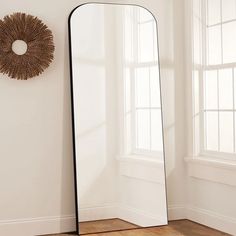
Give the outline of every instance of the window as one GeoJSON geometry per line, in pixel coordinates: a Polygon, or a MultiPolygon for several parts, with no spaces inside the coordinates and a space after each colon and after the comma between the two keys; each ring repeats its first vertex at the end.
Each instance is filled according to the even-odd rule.
{"type": "Polygon", "coordinates": [[[214,155],[225,158],[234,158],[236,151],[236,60],[236,0],[193,0],[193,51],[194,67],[193,78],[194,104],[194,113],[195,143],[199,141],[199,145],[197,144],[200,153],[214,155]]]}
{"type": "Polygon", "coordinates": [[[124,51],[123,49],[124,61],[124,76],[124,105],[125,149],[125,154],[141,154],[158,156],[158,154],[162,152],[162,131],[161,108],[160,93],[158,55],[157,50],[157,40],[156,23],[152,15],[147,10],[138,8],[128,7],[124,11],[123,33],[124,51]]]}

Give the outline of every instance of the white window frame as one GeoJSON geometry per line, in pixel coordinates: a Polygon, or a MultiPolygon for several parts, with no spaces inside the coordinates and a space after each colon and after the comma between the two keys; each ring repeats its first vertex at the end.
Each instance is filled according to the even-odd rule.
{"type": "MultiPolygon", "coordinates": [[[[233,134],[234,153],[228,153],[220,151],[211,151],[205,149],[206,145],[206,141],[205,116],[205,111],[214,111],[209,109],[204,109],[204,99],[205,95],[204,76],[205,71],[217,70],[217,80],[219,80],[218,72],[222,69],[232,69],[233,73],[232,79],[233,89],[233,109],[219,109],[219,96],[218,99],[218,109],[214,110],[218,112],[218,140],[220,140],[219,115],[220,111],[229,111],[233,112],[233,128],[235,131],[235,116],[236,108],[234,102],[234,98],[236,91],[234,91],[234,78],[236,78],[235,71],[236,66],[236,62],[232,63],[223,64],[223,54],[222,25],[229,22],[236,21],[236,17],[234,20],[222,22],[222,0],[220,0],[221,4],[221,22],[216,25],[221,25],[221,64],[215,65],[207,65],[207,37],[206,28],[214,26],[207,26],[206,22],[207,12],[207,0],[201,0],[201,9],[200,9],[202,18],[201,19],[202,23],[200,31],[202,34],[200,40],[202,48],[200,53],[201,55],[201,59],[200,64],[194,64],[194,47],[194,39],[193,35],[194,33],[193,18],[194,18],[192,5],[193,6],[192,0],[190,5],[187,4],[186,7],[187,11],[189,10],[191,16],[190,21],[191,26],[187,24],[186,27],[188,31],[189,28],[191,36],[187,33],[186,36],[187,40],[191,40],[190,44],[191,48],[187,48],[187,53],[186,57],[191,58],[192,66],[188,67],[192,69],[191,76],[194,79],[193,71],[197,71],[199,75],[199,128],[199,137],[195,136],[198,131],[196,131],[195,118],[196,114],[195,113],[196,107],[194,106],[195,102],[194,85],[193,81],[191,82],[192,92],[192,105],[187,104],[188,107],[192,106],[192,131],[189,132],[193,138],[191,148],[190,146],[191,155],[196,156],[202,156],[206,158],[224,160],[236,161],[235,132],[233,134]]],[[[187,76],[191,74],[187,69],[187,76]]],[[[188,13],[185,17],[189,18],[188,13]]],[[[219,86],[218,88],[218,97],[219,95],[219,86]]],[[[220,142],[217,147],[220,148],[220,142]]],[[[217,82],[217,87],[220,84],[217,82]]]]}
{"type": "MultiPolygon", "coordinates": [[[[123,65],[124,69],[128,69],[130,77],[131,95],[131,153],[127,153],[127,148],[125,148],[125,155],[138,156],[144,156],[153,159],[155,158],[158,159],[163,157],[163,151],[151,151],[151,134],[152,136],[151,127],[151,113],[150,116],[150,150],[138,148],[136,146],[137,135],[136,124],[136,111],[140,109],[147,109],[151,112],[153,109],[157,109],[161,111],[161,103],[159,107],[145,107],[141,108],[141,107],[137,108],[135,105],[136,101],[135,100],[135,90],[136,92],[135,83],[135,70],[139,68],[149,68],[149,85],[150,83],[150,72],[151,68],[155,66],[159,66],[158,57],[156,61],[144,62],[139,62],[139,55],[138,55],[140,51],[138,47],[139,45],[137,40],[134,40],[133,55],[133,62],[125,62],[123,65]]],[[[123,119],[124,119],[123,123],[126,124],[126,120],[125,122],[127,111],[126,113],[125,102],[126,98],[125,97],[125,92],[123,91],[124,97],[124,110],[123,108],[124,114],[123,119]]],[[[138,27],[134,27],[132,32],[139,40],[138,31],[138,27]]],[[[149,20],[141,23],[145,23],[153,21],[153,27],[156,27],[155,19],[149,20]]],[[[137,19],[137,14],[135,14],[134,17],[137,23],[140,24],[137,19]]],[[[151,91],[149,94],[149,101],[151,101],[151,91]]],[[[153,58],[155,58],[155,52],[153,52],[153,58]]],[[[124,142],[126,142],[126,138],[123,138],[124,142]]],[[[126,143],[124,143],[123,146],[126,147],[126,143]]],[[[125,54],[123,50],[123,58],[125,54]]],[[[126,130],[126,126],[124,125],[124,129],[126,130]]],[[[125,91],[125,82],[124,85],[124,91],[125,91]]],[[[124,135],[127,132],[123,132],[124,135]]],[[[154,41],[153,43],[155,43],[155,39],[154,41]]],[[[124,43],[124,37],[123,40],[124,43]]],[[[124,51],[124,46],[123,49],[124,51]]],[[[150,90],[150,85],[149,88],[150,90]]]]}

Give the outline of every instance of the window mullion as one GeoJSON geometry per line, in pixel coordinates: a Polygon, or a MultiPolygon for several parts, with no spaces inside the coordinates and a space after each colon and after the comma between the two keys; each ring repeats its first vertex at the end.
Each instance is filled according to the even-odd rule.
{"type": "MultiPolygon", "coordinates": [[[[131,116],[131,120],[132,124],[131,125],[132,129],[131,134],[132,132],[131,143],[132,147],[132,151],[136,149],[138,145],[139,140],[138,139],[138,131],[137,126],[138,122],[138,118],[136,110],[136,93],[137,89],[136,80],[136,69],[134,65],[131,70],[131,110],[132,108],[131,116]]],[[[132,50],[133,48],[133,63],[136,65],[138,62],[139,42],[139,38],[138,23],[137,25],[138,19],[137,11],[133,11],[134,21],[132,26],[133,30],[132,45],[133,45],[132,50]],[[138,39],[138,43],[136,40],[133,39],[138,39]]]]}
{"type": "Polygon", "coordinates": [[[205,104],[204,104],[206,96],[205,85],[205,72],[204,74],[202,70],[200,75],[200,72],[199,75],[199,80],[200,88],[201,88],[199,92],[200,96],[200,109],[199,107],[200,115],[200,140],[201,138],[200,143],[201,147],[200,148],[201,151],[206,149],[207,147],[207,139],[206,118],[206,113],[204,110],[204,108],[205,104]]]}
{"type": "Polygon", "coordinates": [[[220,115],[219,100],[219,70],[217,70],[217,102],[218,116],[218,153],[220,150],[220,115]]]}
{"type": "Polygon", "coordinates": [[[220,23],[221,37],[221,62],[223,65],[223,36],[222,21],[222,0],[220,0],[220,23]]]}
{"type": "Polygon", "coordinates": [[[205,86],[204,82],[205,78],[205,71],[203,71],[203,67],[207,64],[207,48],[208,50],[207,43],[207,33],[206,29],[207,15],[207,6],[208,0],[207,2],[203,0],[199,3],[201,3],[201,12],[202,20],[201,25],[200,32],[202,32],[201,39],[202,46],[201,55],[201,68],[199,71],[199,89],[200,87],[199,93],[199,97],[200,101],[199,102],[200,122],[200,152],[201,152],[206,149],[207,145],[206,122],[206,116],[204,112],[204,108],[205,94],[205,86]]]}
{"type": "Polygon", "coordinates": [[[131,68],[130,71],[130,77],[131,95],[131,150],[133,151],[135,149],[137,141],[137,132],[136,127],[137,119],[135,107],[135,73],[134,68],[131,68]]]}
{"type": "Polygon", "coordinates": [[[235,89],[234,85],[235,81],[234,80],[234,68],[232,68],[232,82],[233,98],[233,148],[234,152],[236,152],[235,147],[235,110],[234,112],[235,108],[235,101],[234,96],[235,98],[235,92],[234,87],[235,89]]]}
{"type": "Polygon", "coordinates": [[[151,86],[150,71],[150,67],[148,68],[149,76],[149,120],[150,136],[150,141],[149,146],[151,152],[152,149],[152,119],[151,114],[152,116],[151,107],[151,86]]]}

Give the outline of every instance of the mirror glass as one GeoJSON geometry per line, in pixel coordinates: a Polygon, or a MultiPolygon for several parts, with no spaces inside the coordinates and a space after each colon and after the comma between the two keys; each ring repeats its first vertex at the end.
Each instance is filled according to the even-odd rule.
{"type": "Polygon", "coordinates": [[[73,11],[70,18],[70,32],[73,118],[77,197],[79,234],[96,233],[163,225],[167,224],[166,194],[163,144],[161,98],[156,20],[151,13],[142,7],[131,5],[105,4],[90,4],[81,5],[73,11]]]}

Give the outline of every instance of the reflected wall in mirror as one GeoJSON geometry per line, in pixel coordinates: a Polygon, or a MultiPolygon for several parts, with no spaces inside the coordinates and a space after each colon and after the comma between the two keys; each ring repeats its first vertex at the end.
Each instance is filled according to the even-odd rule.
{"type": "Polygon", "coordinates": [[[103,232],[163,225],[167,224],[166,191],[163,146],[161,101],[157,39],[157,27],[156,22],[152,14],[142,7],[131,5],[105,4],[91,4],[81,5],[73,11],[70,18],[70,32],[73,118],[74,136],[74,148],[76,176],[78,225],[80,234],[103,232]]]}

